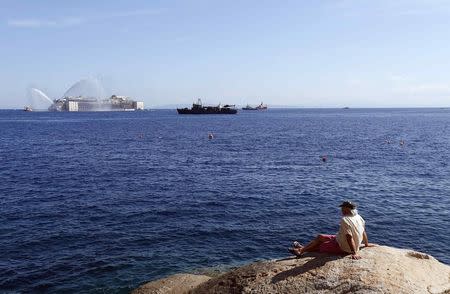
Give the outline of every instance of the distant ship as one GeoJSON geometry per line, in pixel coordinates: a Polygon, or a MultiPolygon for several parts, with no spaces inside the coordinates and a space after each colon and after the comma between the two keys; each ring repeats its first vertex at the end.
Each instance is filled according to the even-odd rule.
{"type": "Polygon", "coordinates": [[[217,106],[203,106],[203,105],[200,99],[198,99],[197,103],[193,103],[191,108],[177,108],[178,115],[179,114],[236,114],[237,110],[234,105],[228,105],[221,106],[220,104],[217,106]]]}
{"type": "Polygon", "coordinates": [[[110,98],[102,100],[95,98],[89,98],[80,96],[78,97],[63,97],[63,98],[54,100],[52,105],[47,109],[50,111],[67,111],[71,112],[86,111],[127,111],[144,110],[144,102],[135,101],[128,97],[124,96],[112,95],[110,98]]]}
{"type": "Polygon", "coordinates": [[[33,110],[31,106],[25,106],[23,110],[27,112],[32,112],[33,110]]]}
{"type": "Polygon", "coordinates": [[[264,105],[262,101],[261,104],[255,107],[251,107],[248,103],[247,106],[242,108],[244,110],[267,110],[267,105],[264,105]]]}
{"type": "Polygon", "coordinates": [[[244,110],[257,110],[257,108],[255,107],[251,107],[248,103],[246,106],[241,109],[244,110]]]}

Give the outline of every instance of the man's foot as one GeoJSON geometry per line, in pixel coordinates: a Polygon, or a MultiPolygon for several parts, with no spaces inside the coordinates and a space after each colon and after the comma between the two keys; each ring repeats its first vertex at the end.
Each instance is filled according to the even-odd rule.
{"type": "Polygon", "coordinates": [[[288,251],[290,253],[296,256],[297,257],[299,257],[303,254],[299,251],[301,250],[297,248],[289,248],[288,251]]]}

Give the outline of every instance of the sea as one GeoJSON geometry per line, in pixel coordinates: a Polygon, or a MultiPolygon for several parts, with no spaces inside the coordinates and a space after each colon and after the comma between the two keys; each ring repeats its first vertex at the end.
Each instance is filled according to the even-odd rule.
{"type": "Polygon", "coordinates": [[[370,242],[429,253],[443,263],[450,264],[450,109],[430,108],[426,109],[270,109],[266,111],[241,111],[236,115],[177,115],[175,110],[124,112],[53,113],[48,112],[0,111],[0,292],[5,293],[127,293],[147,281],[182,272],[214,273],[255,261],[286,257],[288,248],[295,239],[304,244],[320,233],[333,234],[337,232],[340,218],[339,204],[344,200],[354,201],[365,221],[370,242]]]}

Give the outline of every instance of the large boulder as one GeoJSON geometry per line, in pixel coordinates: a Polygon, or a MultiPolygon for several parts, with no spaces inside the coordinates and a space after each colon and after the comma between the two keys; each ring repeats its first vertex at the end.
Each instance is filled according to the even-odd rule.
{"type": "Polygon", "coordinates": [[[151,282],[147,283],[136,289],[131,294],[176,294],[187,293],[204,282],[208,281],[211,277],[203,275],[183,274],[176,274],[169,277],[151,282]]]}
{"type": "MultiPolygon", "coordinates": [[[[378,246],[360,250],[361,260],[353,260],[348,257],[337,256],[315,253],[308,254],[301,258],[292,258],[254,263],[234,270],[201,283],[198,286],[184,289],[177,293],[191,293],[195,294],[210,293],[405,293],[450,294],[450,267],[438,261],[434,258],[426,254],[404,249],[399,249],[383,246],[378,246]]],[[[143,293],[170,293],[162,291],[163,292],[140,292],[143,293]]]]}

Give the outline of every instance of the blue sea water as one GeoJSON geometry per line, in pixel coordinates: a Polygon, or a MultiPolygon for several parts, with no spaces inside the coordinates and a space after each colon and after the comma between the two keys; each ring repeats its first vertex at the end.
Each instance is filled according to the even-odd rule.
{"type": "Polygon", "coordinates": [[[241,112],[237,115],[179,116],[172,110],[137,112],[63,113],[0,111],[0,291],[47,293],[126,293],[146,281],[175,273],[205,268],[240,265],[252,261],[287,256],[286,249],[294,239],[304,243],[319,233],[336,233],[339,221],[338,205],[344,198],[357,202],[360,214],[365,218],[369,241],[391,246],[410,248],[428,253],[449,264],[450,237],[448,228],[450,217],[450,109],[304,109],[270,110],[266,112],[241,112]],[[208,132],[216,134],[214,139],[208,140],[208,132]],[[320,155],[327,155],[327,163],[320,160],[320,155]]]}

